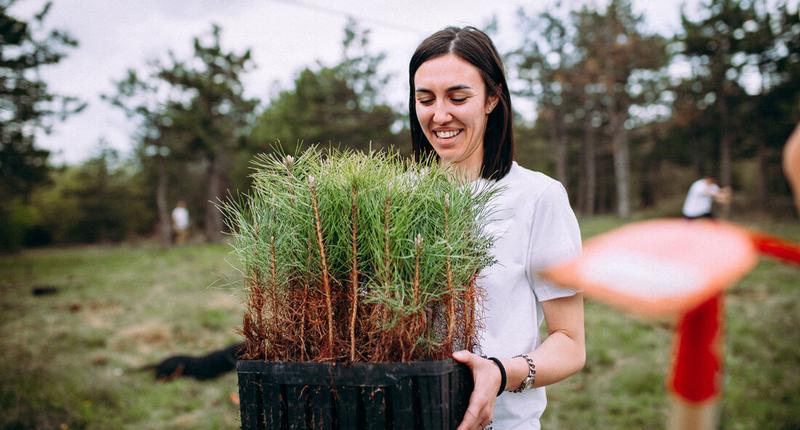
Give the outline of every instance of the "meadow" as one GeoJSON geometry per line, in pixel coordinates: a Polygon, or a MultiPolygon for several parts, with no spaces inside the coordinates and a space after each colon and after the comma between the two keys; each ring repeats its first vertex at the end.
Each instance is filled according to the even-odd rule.
{"type": "MultiPolygon", "coordinates": [[[[238,390],[233,372],[213,381],[200,382],[184,378],[163,384],[142,368],[172,354],[200,354],[238,342],[242,311],[242,277],[235,257],[226,244],[196,244],[167,250],[145,243],[128,245],[38,249],[0,258],[0,429],[206,429],[239,428],[238,407],[230,398],[238,390]],[[57,288],[56,294],[34,296],[34,288],[57,288]]],[[[798,429],[800,423],[800,268],[763,259],[756,269],[727,292],[724,349],[724,394],[720,407],[722,429],[798,429]]],[[[672,346],[672,322],[641,320],[591,300],[586,302],[587,364],[581,373],[548,389],[550,402],[542,423],[546,429],[624,429],[663,428],[668,411],[668,398],[665,386],[672,346]]],[[[800,225],[795,222],[753,222],[748,225],[800,243],[800,225]]],[[[585,238],[620,225],[615,219],[600,217],[580,221],[585,238]]]]}

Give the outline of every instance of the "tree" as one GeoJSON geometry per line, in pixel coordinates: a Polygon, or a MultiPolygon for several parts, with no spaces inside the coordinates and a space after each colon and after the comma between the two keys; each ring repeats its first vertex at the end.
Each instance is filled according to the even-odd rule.
{"type": "Polygon", "coordinates": [[[683,45],[682,55],[691,63],[693,72],[691,78],[693,87],[704,102],[701,115],[713,118],[711,139],[717,143],[720,183],[727,186],[732,185],[732,152],[738,132],[739,124],[733,119],[742,114],[741,107],[746,94],[739,81],[744,63],[734,60],[743,49],[742,38],[737,35],[747,30],[743,27],[749,19],[747,10],[738,1],[730,0],[709,0],[701,5],[708,12],[704,18],[694,21],[682,12],[682,27],[683,33],[678,36],[683,45]]]}
{"type": "Polygon", "coordinates": [[[216,204],[223,199],[233,156],[238,151],[244,148],[252,111],[257,104],[257,100],[245,97],[241,77],[252,65],[250,50],[240,54],[225,52],[220,44],[220,28],[214,25],[209,40],[194,38],[194,61],[180,61],[171,55],[171,63],[159,72],[158,77],[181,93],[176,98],[171,100],[168,106],[171,117],[171,128],[180,131],[186,150],[195,155],[204,166],[207,187],[204,220],[205,233],[208,240],[218,240],[223,230],[223,221],[216,204]]]}
{"type": "Polygon", "coordinates": [[[309,144],[332,143],[360,149],[386,147],[396,142],[397,135],[391,130],[397,119],[395,111],[378,96],[389,78],[378,71],[385,56],[384,52],[373,54],[369,49],[369,31],[360,28],[355,21],[350,20],[345,29],[342,60],[334,66],[326,66],[319,64],[315,67],[308,67],[299,72],[291,88],[279,92],[260,115],[250,138],[260,151],[277,141],[292,144],[299,140],[309,144]]]}
{"type": "Polygon", "coordinates": [[[183,136],[184,132],[176,127],[174,119],[175,113],[171,109],[175,107],[176,102],[172,101],[176,96],[159,76],[163,67],[156,61],[152,61],[144,78],[133,69],[129,70],[124,78],[115,82],[116,93],[101,96],[113,105],[123,110],[129,118],[134,119],[137,123],[135,138],[139,144],[136,153],[146,176],[155,179],[155,200],[157,213],[159,237],[163,246],[168,246],[171,242],[171,227],[170,206],[168,201],[170,176],[177,176],[189,156],[183,136]]]}
{"type": "MultiPolygon", "coordinates": [[[[47,181],[49,151],[35,146],[36,133],[40,131],[49,132],[55,122],[81,110],[85,105],[74,98],[56,95],[50,92],[45,82],[40,79],[37,73],[40,67],[57,63],[64,58],[67,49],[77,46],[77,41],[63,30],[51,30],[43,36],[39,35],[42,30],[44,20],[51,6],[49,2],[33,18],[29,23],[9,15],[8,10],[14,1],[0,1],[0,200],[4,201],[0,212],[0,222],[6,230],[14,228],[10,221],[9,207],[27,199],[34,187],[47,181]]],[[[0,236],[9,239],[20,235],[10,231],[0,236]]],[[[13,248],[18,245],[1,243],[0,248],[13,248]]]]}
{"type": "Polygon", "coordinates": [[[666,43],[660,36],[645,34],[641,29],[642,18],[633,13],[630,1],[612,0],[604,11],[586,6],[561,18],[547,11],[532,17],[519,13],[524,36],[523,46],[512,54],[519,72],[518,78],[525,83],[520,95],[534,99],[538,104],[537,126],[547,131],[553,149],[556,178],[568,186],[571,148],[579,146],[569,144],[580,136],[579,206],[584,214],[593,214],[599,199],[597,173],[598,148],[609,141],[613,158],[615,198],[617,215],[626,219],[631,213],[631,180],[629,130],[638,123],[646,123],[650,118],[633,116],[632,110],[638,107],[645,108],[660,102],[658,95],[663,86],[663,70],[667,64],[666,43]]]}
{"type": "Polygon", "coordinates": [[[574,108],[575,88],[570,69],[578,61],[574,44],[575,33],[571,27],[556,16],[548,12],[533,16],[525,14],[524,10],[520,9],[517,14],[520,28],[524,28],[522,46],[510,54],[510,59],[516,65],[517,77],[523,84],[522,89],[515,94],[534,100],[538,106],[537,125],[545,131],[551,146],[556,177],[566,188],[570,185],[567,171],[569,147],[568,128],[573,125],[571,112],[574,108]]]}
{"type": "MultiPolygon", "coordinates": [[[[631,215],[631,180],[629,130],[634,126],[630,109],[638,104],[654,104],[653,94],[658,92],[647,89],[657,84],[660,79],[659,72],[667,65],[666,40],[658,35],[644,33],[641,29],[642,16],[634,14],[630,0],[611,0],[604,13],[596,12],[587,14],[585,22],[597,29],[596,38],[582,40],[582,47],[592,53],[599,66],[599,80],[603,88],[603,104],[608,120],[607,132],[611,142],[615,182],[617,215],[623,219],[631,215]]],[[[578,33],[582,33],[583,28],[579,28],[578,33]]]]}
{"type": "Polygon", "coordinates": [[[744,31],[734,35],[742,38],[742,51],[746,56],[746,67],[757,71],[760,79],[758,87],[748,91],[750,101],[744,108],[745,122],[754,125],[742,131],[750,145],[746,148],[755,152],[756,170],[755,204],[760,208],[767,208],[771,197],[782,194],[788,197],[788,191],[785,180],[779,167],[783,145],[800,117],[800,86],[798,82],[800,75],[800,17],[796,11],[791,11],[786,2],[780,2],[770,11],[765,0],[755,0],[746,9],[748,20],[743,25],[744,31]]]}
{"type": "Polygon", "coordinates": [[[118,152],[101,139],[93,155],[80,164],[51,169],[52,186],[38,187],[31,195],[29,209],[35,216],[33,228],[29,229],[26,245],[43,245],[51,243],[62,243],[118,242],[127,238],[149,232],[152,227],[153,218],[152,213],[146,206],[147,196],[141,170],[129,160],[121,159],[118,152]]]}

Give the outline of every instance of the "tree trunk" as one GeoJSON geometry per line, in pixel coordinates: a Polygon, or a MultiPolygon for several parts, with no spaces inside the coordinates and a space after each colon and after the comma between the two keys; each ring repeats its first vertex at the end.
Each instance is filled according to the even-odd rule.
{"type": "MultiPolygon", "coordinates": [[[[731,87],[731,82],[724,74],[724,69],[720,72],[721,84],[721,92],[718,96],[719,101],[720,123],[720,146],[719,150],[720,162],[720,182],[722,186],[727,187],[732,185],[732,137],[731,126],[733,125],[730,120],[730,108],[728,104],[729,96],[732,92],[731,87]]],[[[726,65],[730,64],[730,52],[731,48],[729,39],[725,37],[721,37],[720,44],[720,64],[726,65]]],[[[731,202],[722,206],[721,218],[725,219],[729,218],[730,214],[731,202]]]]}
{"type": "Polygon", "coordinates": [[[158,215],[158,227],[159,235],[162,246],[167,247],[171,244],[171,237],[172,233],[171,224],[171,220],[167,198],[168,190],[168,179],[166,171],[166,161],[163,156],[159,156],[157,170],[157,179],[156,200],[158,215]]]}
{"type": "Polygon", "coordinates": [[[612,135],[612,145],[614,169],[615,185],[617,201],[617,215],[619,218],[626,219],[630,217],[631,208],[630,203],[630,178],[629,145],[626,132],[624,128],[624,115],[619,112],[612,112],[610,116],[612,135]]]}
{"type": "MultiPolygon", "coordinates": [[[[720,167],[720,184],[724,187],[732,186],[732,136],[730,132],[729,109],[725,95],[720,98],[720,141],[719,145],[720,167]]],[[[721,218],[728,219],[730,215],[731,202],[721,206],[721,218]]],[[[723,88],[727,87],[727,81],[723,84],[723,88]]]]}
{"type": "Polygon", "coordinates": [[[206,239],[211,242],[215,242],[220,240],[223,226],[222,215],[216,205],[219,200],[222,183],[221,163],[218,157],[209,157],[207,170],[208,182],[207,197],[206,201],[204,218],[205,222],[205,231],[206,239]]]}
{"type": "Polygon", "coordinates": [[[769,152],[764,141],[765,137],[762,132],[762,137],[758,139],[756,151],[756,160],[757,164],[756,175],[756,203],[761,210],[766,210],[768,206],[768,197],[769,193],[768,178],[768,166],[769,152]]]}
{"type": "Polygon", "coordinates": [[[587,115],[584,125],[583,154],[584,168],[583,174],[584,178],[583,200],[584,204],[582,211],[585,216],[594,216],[596,196],[596,171],[595,148],[595,139],[594,130],[591,121],[591,115],[587,115]]]}
{"type": "MultiPolygon", "coordinates": [[[[760,210],[767,211],[769,191],[769,177],[767,173],[769,158],[769,151],[767,147],[767,138],[766,128],[768,125],[768,121],[764,121],[762,116],[758,122],[758,129],[756,147],[756,160],[757,164],[756,177],[756,202],[760,210]]],[[[762,78],[761,87],[762,93],[761,100],[763,100],[764,94],[771,90],[771,86],[770,74],[763,65],[759,65],[759,71],[762,78]]]]}
{"type": "Polygon", "coordinates": [[[563,117],[560,112],[556,111],[553,116],[553,122],[551,125],[550,132],[551,144],[553,147],[553,160],[555,167],[555,172],[556,178],[566,189],[567,185],[567,143],[564,131],[563,117]]]}
{"type": "Polygon", "coordinates": [[[559,182],[561,182],[565,189],[568,188],[568,176],[567,172],[568,154],[568,142],[565,130],[564,122],[562,117],[560,117],[558,127],[558,137],[556,151],[556,175],[559,182]]]}

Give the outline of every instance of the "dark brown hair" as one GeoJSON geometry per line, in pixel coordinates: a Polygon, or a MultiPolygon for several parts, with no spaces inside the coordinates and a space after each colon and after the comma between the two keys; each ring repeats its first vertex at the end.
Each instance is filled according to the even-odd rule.
{"type": "Polygon", "coordinates": [[[488,35],[474,27],[468,26],[463,28],[448,27],[433,34],[424,40],[417,48],[410,61],[409,68],[410,95],[409,102],[409,117],[413,152],[417,161],[435,153],[434,149],[424,134],[416,113],[414,77],[417,70],[426,61],[451,53],[470,63],[478,69],[486,87],[487,96],[496,95],[499,99],[498,106],[490,113],[484,135],[483,150],[484,150],[481,177],[488,179],[499,179],[505,176],[511,167],[514,156],[514,148],[512,124],[512,112],[510,95],[504,72],[502,61],[494,45],[488,35]]]}

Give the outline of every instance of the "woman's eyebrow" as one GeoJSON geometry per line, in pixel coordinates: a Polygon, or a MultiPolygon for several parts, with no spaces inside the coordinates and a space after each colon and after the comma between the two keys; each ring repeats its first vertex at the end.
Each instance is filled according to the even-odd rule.
{"type": "Polygon", "coordinates": [[[459,91],[457,90],[473,89],[469,86],[464,84],[460,84],[458,85],[452,86],[446,89],[448,90],[445,90],[448,92],[459,91]]]}
{"type": "MultiPolygon", "coordinates": [[[[473,88],[469,86],[464,84],[458,84],[460,85],[455,85],[447,88],[445,92],[450,92],[462,90],[470,90],[473,88]]],[[[423,87],[419,87],[415,89],[415,93],[433,93],[433,91],[423,87]]]]}

